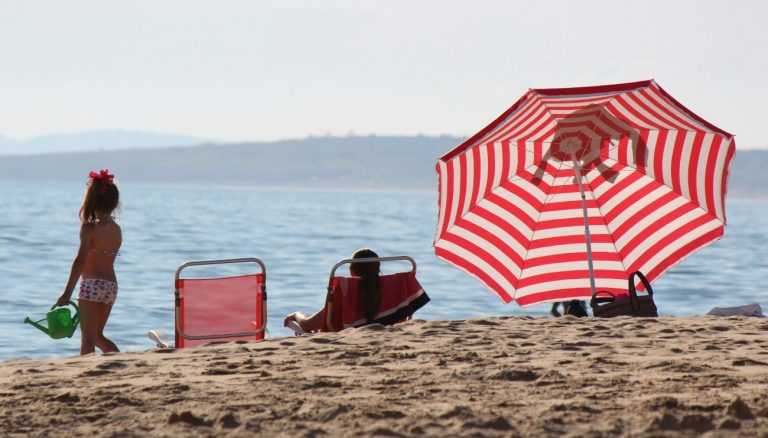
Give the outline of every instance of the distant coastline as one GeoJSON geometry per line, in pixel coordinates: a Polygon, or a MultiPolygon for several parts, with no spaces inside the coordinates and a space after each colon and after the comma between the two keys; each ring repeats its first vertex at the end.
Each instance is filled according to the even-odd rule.
{"type": "MultiPolygon", "coordinates": [[[[0,181],[19,181],[33,173],[38,181],[81,181],[86,170],[107,167],[118,175],[123,183],[135,183],[210,186],[250,186],[307,189],[384,190],[428,191],[437,189],[435,163],[440,156],[466,139],[453,136],[377,136],[322,137],[266,142],[219,144],[210,143],[191,146],[93,150],[89,151],[0,156],[0,181]]],[[[728,191],[730,197],[768,199],[768,154],[767,150],[739,150],[731,168],[728,191]]]]}

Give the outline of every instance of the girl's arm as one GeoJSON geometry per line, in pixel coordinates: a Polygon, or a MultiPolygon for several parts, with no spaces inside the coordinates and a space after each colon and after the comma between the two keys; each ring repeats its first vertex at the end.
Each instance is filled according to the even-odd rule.
{"type": "Polygon", "coordinates": [[[69,279],[62,294],[58,299],[56,304],[59,306],[64,306],[68,304],[77,282],[81,274],[90,246],[90,233],[91,227],[87,224],[82,224],[80,232],[80,245],[76,256],[72,264],[69,279]]]}

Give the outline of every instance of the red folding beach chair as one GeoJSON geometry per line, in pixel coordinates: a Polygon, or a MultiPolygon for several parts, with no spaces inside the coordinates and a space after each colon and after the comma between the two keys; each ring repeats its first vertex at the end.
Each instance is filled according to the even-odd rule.
{"type": "Polygon", "coordinates": [[[175,276],[175,348],[193,347],[212,341],[263,340],[267,320],[266,269],[264,263],[256,258],[188,262],[181,265],[177,270],[175,276]],[[259,266],[261,272],[254,274],[227,277],[205,278],[182,278],[182,271],[190,267],[230,264],[253,263],[259,266]]]}
{"type": "Polygon", "coordinates": [[[410,262],[413,268],[409,271],[380,276],[380,305],[372,322],[386,325],[390,325],[407,320],[419,309],[428,302],[429,298],[416,279],[416,264],[415,260],[407,256],[353,259],[340,260],[331,270],[326,300],[322,316],[322,323],[320,331],[333,332],[352,327],[357,327],[368,324],[363,305],[358,292],[359,288],[359,278],[353,277],[336,276],[336,270],[342,265],[354,263],[404,261],[410,262]]]}

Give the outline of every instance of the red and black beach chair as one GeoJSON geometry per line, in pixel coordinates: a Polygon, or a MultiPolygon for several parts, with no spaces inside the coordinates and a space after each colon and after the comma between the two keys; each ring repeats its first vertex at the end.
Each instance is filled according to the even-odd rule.
{"type": "Polygon", "coordinates": [[[331,270],[325,305],[323,309],[321,331],[333,332],[352,327],[357,327],[368,324],[365,314],[362,300],[358,292],[360,279],[356,277],[337,276],[336,271],[340,266],[353,263],[407,261],[411,263],[412,269],[408,271],[380,276],[380,304],[372,323],[390,325],[407,320],[419,309],[428,302],[429,298],[419,283],[416,279],[416,263],[413,258],[406,256],[352,259],[340,260],[331,270]]]}

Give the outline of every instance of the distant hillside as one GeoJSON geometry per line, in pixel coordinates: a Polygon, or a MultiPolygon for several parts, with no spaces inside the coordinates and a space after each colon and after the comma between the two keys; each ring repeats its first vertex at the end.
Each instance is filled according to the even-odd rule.
{"type": "Polygon", "coordinates": [[[35,174],[37,179],[61,181],[77,181],[82,179],[89,169],[108,167],[125,183],[137,182],[191,184],[257,185],[264,186],[406,189],[433,189],[436,183],[434,167],[438,157],[464,140],[453,137],[385,137],[369,136],[365,137],[323,137],[273,142],[219,145],[211,144],[196,146],[140,150],[98,151],[64,154],[51,154],[31,156],[0,157],[0,180],[13,180],[35,174]]]}
{"type": "MultiPolygon", "coordinates": [[[[322,137],[272,142],[217,145],[207,144],[198,146],[151,149],[109,150],[74,153],[0,157],[0,180],[19,180],[34,175],[36,180],[67,181],[79,181],[84,179],[88,170],[107,167],[117,175],[122,183],[150,183],[243,185],[334,188],[437,190],[435,167],[437,158],[462,142],[464,138],[446,136],[436,137],[421,136],[403,137],[322,137]]],[[[729,181],[729,196],[768,198],[768,150],[746,150],[737,152],[729,181]]]]}
{"type": "Polygon", "coordinates": [[[117,130],[101,130],[81,133],[56,134],[32,138],[25,140],[16,140],[11,138],[0,136],[0,155],[13,155],[74,152],[87,151],[112,150],[139,148],[151,148],[173,146],[186,146],[204,144],[207,140],[181,135],[139,131],[117,130]]]}

